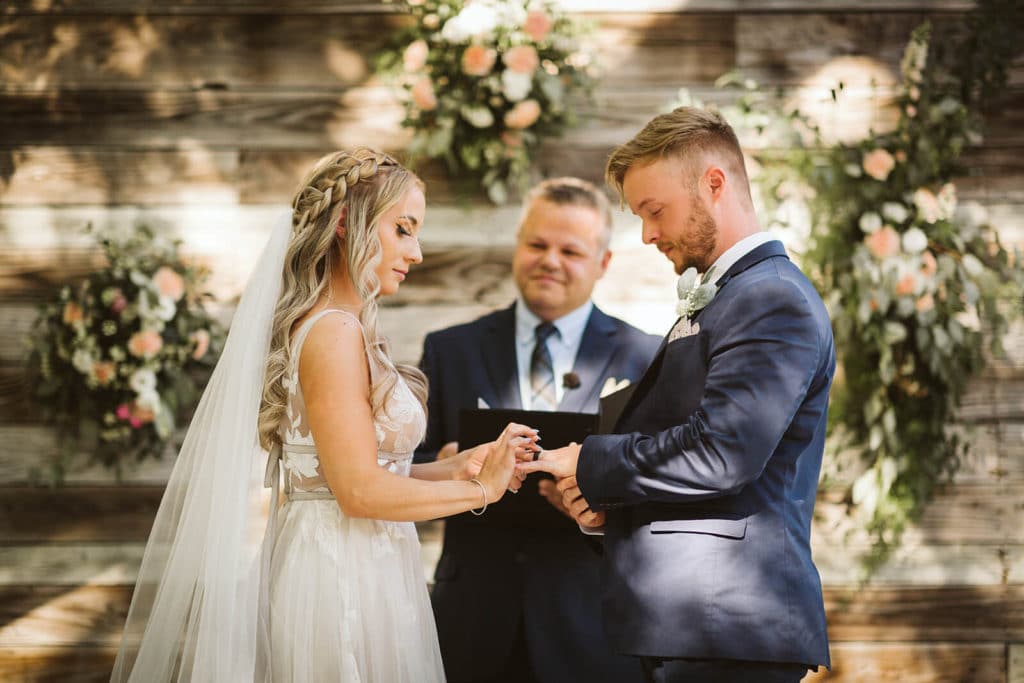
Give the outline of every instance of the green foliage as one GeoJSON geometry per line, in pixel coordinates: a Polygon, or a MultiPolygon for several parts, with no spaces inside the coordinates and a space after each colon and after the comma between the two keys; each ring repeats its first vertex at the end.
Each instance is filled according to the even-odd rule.
{"type": "Polygon", "coordinates": [[[97,461],[120,472],[123,462],[159,456],[182,418],[187,418],[197,402],[200,387],[214,364],[224,333],[203,307],[210,297],[200,290],[208,275],[205,268],[187,263],[177,254],[180,244],[156,236],[144,226],[123,234],[96,234],[109,265],[87,276],[77,287],[64,286],[52,302],[42,306],[29,337],[27,365],[37,404],[43,416],[55,424],[59,437],[58,458],[47,466],[51,481],[61,482],[69,459],[75,452],[88,451],[97,461]]]}
{"type": "Polygon", "coordinates": [[[901,81],[895,103],[900,115],[892,131],[871,132],[859,142],[828,144],[810,118],[797,110],[786,111],[781,99],[731,75],[723,84],[740,87],[745,93],[726,115],[769,148],[756,156],[761,173],[757,179],[765,205],[779,216],[791,215],[794,203],[809,220],[808,248],[800,260],[829,306],[840,364],[830,406],[830,458],[857,458],[860,462],[835,464],[863,471],[850,490],[849,503],[873,540],[873,550],[863,559],[869,572],[886,558],[941,483],[954,475],[969,447],[951,428],[968,380],[983,368],[987,350],[997,356],[1010,318],[1020,314],[1024,275],[1020,251],[1003,246],[980,205],[958,203],[956,179],[964,175],[961,152],[981,139],[980,112],[1000,91],[1014,48],[999,13],[1004,2],[982,3],[963,25],[934,40],[928,22],[913,31],[900,64],[901,81]]]}
{"type": "Polygon", "coordinates": [[[443,159],[454,177],[470,179],[483,188],[494,203],[505,203],[510,190],[524,191],[528,187],[531,159],[544,137],[559,135],[576,121],[569,100],[591,91],[590,56],[582,50],[581,39],[590,28],[560,11],[550,0],[484,1],[468,3],[463,0],[409,0],[400,4],[416,21],[378,58],[378,69],[393,78],[403,91],[406,116],[401,124],[415,133],[408,149],[413,159],[443,159]]]}

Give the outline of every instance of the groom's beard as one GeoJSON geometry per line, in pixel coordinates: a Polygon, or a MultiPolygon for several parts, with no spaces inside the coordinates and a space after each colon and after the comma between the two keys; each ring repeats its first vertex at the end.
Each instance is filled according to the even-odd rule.
{"type": "Polygon", "coordinates": [[[717,241],[717,226],[714,219],[704,206],[702,201],[695,197],[693,203],[693,209],[687,223],[687,228],[682,237],[674,242],[668,243],[672,248],[671,257],[677,274],[681,274],[688,268],[692,267],[701,273],[705,273],[712,265],[711,255],[715,252],[717,241]]]}

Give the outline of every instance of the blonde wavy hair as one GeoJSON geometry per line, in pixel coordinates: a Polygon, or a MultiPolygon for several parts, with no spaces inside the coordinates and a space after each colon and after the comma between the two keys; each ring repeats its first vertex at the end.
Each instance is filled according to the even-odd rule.
{"type": "Polygon", "coordinates": [[[396,204],[412,186],[424,187],[420,179],[390,156],[367,148],[360,148],[350,151],[339,151],[322,157],[303,180],[293,200],[292,231],[285,259],[282,290],[275,309],[270,347],[258,420],[260,444],[268,450],[280,442],[279,428],[285,415],[288,395],[284,382],[290,366],[290,336],[294,324],[313,308],[322,294],[328,291],[334,270],[343,258],[363,303],[360,319],[368,353],[386,370],[371,386],[371,408],[375,418],[382,412],[399,376],[403,377],[425,411],[427,396],[427,379],[417,367],[391,361],[386,340],[380,335],[377,300],[381,285],[374,270],[382,258],[378,224],[381,216],[396,204]],[[345,209],[345,236],[339,240],[335,230],[345,209]]]}

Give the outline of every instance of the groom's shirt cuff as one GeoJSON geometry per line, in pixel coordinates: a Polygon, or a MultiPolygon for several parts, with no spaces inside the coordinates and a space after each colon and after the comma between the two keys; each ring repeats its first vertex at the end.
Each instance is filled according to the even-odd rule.
{"type": "Polygon", "coordinates": [[[586,535],[591,536],[603,536],[605,533],[604,527],[589,527],[582,525],[578,525],[581,532],[586,535]]]}

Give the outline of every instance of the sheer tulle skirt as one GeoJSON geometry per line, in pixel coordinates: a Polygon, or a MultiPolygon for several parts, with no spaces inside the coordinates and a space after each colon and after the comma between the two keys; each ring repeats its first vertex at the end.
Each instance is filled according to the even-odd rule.
{"type": "Polygon", "coordinates": [[[311,683],[334,682],[357,683],[426,683],[445,680],[422,564],[418,539],[414,524],[345,517],[334,500],[289,501],[280,509],[270,576],[271,663],[274,683],[311,683]]]}

